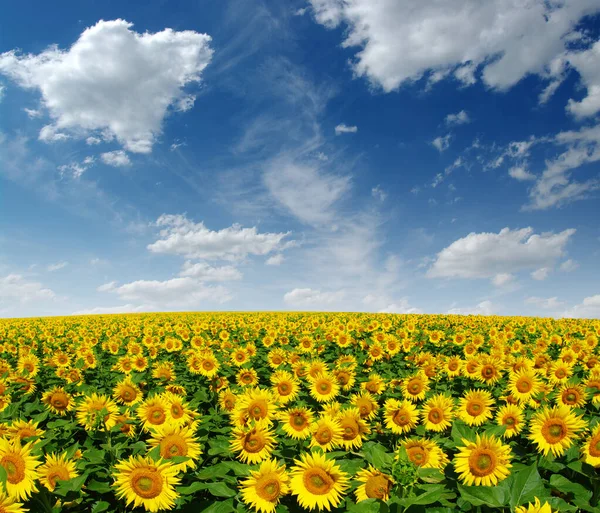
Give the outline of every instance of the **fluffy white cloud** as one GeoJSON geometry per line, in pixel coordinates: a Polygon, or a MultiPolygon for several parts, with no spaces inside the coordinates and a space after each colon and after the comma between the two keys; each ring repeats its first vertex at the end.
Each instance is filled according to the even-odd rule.
{"type": "Polygon", "coordinates": [[[114,150],[116,151],[106,152],[101,154],[101,158],[104,163],[111,166],[117,167],[121,167],[130,166],[131,162],[126,152],[122,150],[114,150]]]}
{"type": "Polygon", "coordinates": [[[494,315],[495,308],[492,302],[488,300],[485,300],[472,307],[456,308],[452,308],[447,312],[448,314],[465,315],[494,315]]]}
{"type": "Polygon", "coordinates": [[[60,262],[58,262],[54,264],[47,265],[47,269],[49,272],[53,272],[64,268],[68,266],[68,262],[64,261],[60,262]]]}
{"type": "Polygon", "coordinates": [[[404,82],[418,80],[429,72],[433,82],[450,75],[468,85],[476,81],[475,73],[480,68],[483,83],[498,89],[508,89],[529,73],[546,74],[546,68],[555,57],[564,52],[568,37],[582,17],[600,10],[597,0],[573,0],[566,2],[507,0],[456,0],[451,2],[400,0],[310,0],[316,21],[331,29],[343,23],[347,28],[343,47],[358,47],[353,66],[356,75],[366,77],[387,92],[397,90],[404,82]]]}
{"type": "Polygon", "coordinates": [[[532,272],[531,275],[532,278],[538,281],[542,281],[546,279],[548,276],[551,270],[551,268],[547,267],[542,267],[532,272]]]}
{"type": "Polygon", "coordinates": [[[375,186],[377,187],[372,188],[371,193],[372,196],[382,202],[384,202],[387,197],[387,193],[382,189],[380,185],[375,186]]]}
{"type": "Polygon", "coordinates": [[[565,311],[562,316],[569,318],[587,318],[596,319],[600,318],[600,294],[584,298],[583,302],[565,311]]]}
{"type": "Polygon", "coordinates": [[[422,310],[411,306],[406,298],[403,298],[397,302],[389,304],[388,306],[378,311],[378,313],[385,313],[408,314],[418,314],[422,313],[422,310]]]}
{"type": "Polygon", "coordinates": [[[275,160],[264,173],[264,182],[273,197],[296,217],[303,222],[315,225],[331,223],[335,213],[335,204],[350,190],[350,176],[340,176],[325,172],[321,167],[308,163],[296,163],[286,160],[275,160]]]}
{"type": "Polygon", "coordinates": [[[85,309],[73,312],[71,315],[77,316],[80,315],[95,315],[112,314],[133,313],[144,312],[153,310],[153,308],[147,305],[141,305],[126,304],[122,305],[115,306],[109,307],[96,307],[89,309],[85,309]]]}
{"type": "Polygon", "coordinates": [[[536,179],[535,175],[531,173],[527,170],[525,166],[514,166],[509,169],[508,173],[511,177],[519,181],[528,181],[536,179]]]}
{"type": "Polygon", "coordinates": [[[597,41],[594,45],[584,51],[574,52],[570,53],[567,58],[570,64],[576,69],[580,76],[583,84],[587,89],[587,96],[578,102],[570,99],[567,106],[569,112],[578,117],[587,117],[592,116],[600,111],[600,41],[597,41]]]}
{"type": "Polygon", "coordinates": [[[357,126],[348,126],[342,123],[342,124],[337,125],[335,128],[335,133],[336,135],[340,135],[344,133],[355,133],[359,130],[357,126]]]}
{"type": "Polygon", "coordinates": [[[293,241],[283,242],[290,233],[259,233],[256,227],[244,228],[236,224],[218,231],[213,231],[205,227],[203,223],[195,223],[182,215],[168,215],[164,214],[157,219],[156,226],[164,228],[160,231],[160,239],[146,247],[150,251],[156,253],[177,254],[191,259],[224,260],[239,260],[251,255],[263,256],[276,251],[281,251],[293,245],[293,241]]]}
{"type": "Polygon", "coordinates": [[[495,286],[500,287],[501,287],[510,283],[514,280],[514,275],[513,275],[509,273],[501,273],[496,275],[492,278],[492,282],[495,286]]]}
{"type": "Polygon", "coordinates": [[[287,304],[298,307],[307,307],[331,305],[344,298],[344,291],[326,292],[309,288],[296,288],[284,295],[284,302],[287,304]]]}
{"type": "Polygon", "coordinates": [[[210,281],[215,282],[242,280],[242,273],[237,268],[230,266],[213,267],[203,262],[195,263],[186,260],[179,275],[185,277],[192,277],[204,282],[210,281]]]}
{"type": "Polygon", "coordinates": [[[449,126],[466,124],[472,122],[468,114],[465,110],[462,110],[457,113],[453,114],[448,114],[445,119],[445,123],[449,126]]]}
{"type": "Polygon", "coordinates": [[[202,72],[211,60],[210,36],[189,30],[179,31],[168,29],[153,34],[148,32],[141,34],[132,30],[132,23],[119,19],[111,21],[101,21],[83,31],[76,42],[65,51],[54,45],[37,55],[32,54],[22,55],[15,50],[0,54],[0,72],[10,77],[23,87],[40,91],[43,105],[53,120],[53,124],[43,128],[40,137],[44,140],[57,140],[63,129],[78,137],[90,136],[90,132],[102,132],[116,138],[129,152],[150,152],[157,135],[161,133],[161,124],[170,107],[179,110],[191,107],[191,97],[184,90],[186,85],[200,81],[202,72]]]}
{"type": "Polygon", "coordinates": [[[102,285],[97,288],[97,291],[102,292],[106,292],[111,291],[115,289],[117,285],[117,281],[112,281],[102,285]]]}
{"type": "Polygon", "coordinates": [[[50,289],[44,287],[41,283],[28,280],[20,274],[10,274],[0,278],[0,304],[4,302],[9,304],[13,302],[25,303],[34,301],[51,300],[55,298],[55,293],[50,289]]]}
{"type": "Polygon", "coordinates": [[[450,145],[451,134],[447,134],[446,136],[440,136],[434,139],[431,144],[440,152],[442,152],[448,149],[450,145]]]}
{"type": "Polygon", "coordinates": [[[284,254],[279,253],[270,257],[265,261],[265,265],[275,266],[279,266],[283,263],[285,259],[283,255],[284,254]]]}
{"type": "Polygon", "coordinates": [[[23,110],[25,111],[30,119],[40,118],[43,114],[42,110],[36,109],[24,108],[23,110]]]}
{"type": "Polygon", "coordinates": [[[54,125],[45,125],[40,131],[39,136],[39,140],[48,143],[65,141],[71,138],[70,136],[63,132],[59,132],[57,127],[54,125]]]}
{"type": "Polygon", "coordinates": [[[571,272],[575,270],[579,267],[579,264],[575,261],[571,259],[569,259],[560,264],[560,270],[564,272],[571,272]]]}
{"type": "Polygon", "coordinates": [[[556,309],[564,305],[564,302],[559,301],[557,297],[544,298],[533,296],[525,298],[525,304],[530,304],[538,306],[544,309],[550,309],[548,310],[556,309]]]}
{"type": "Polygon", "coordinates": [[[471,233],[465,237],[457,240],[439,252],[434,263],[427,273],[427,277],[482,278],[492,278],[500,274],[509,274],[528,269],[538,269],[542,267],[552,267],[557,259],[565,255],[565,247],[571,236],[575,233],[575,229],[568,229],[556,234],[548,233],[534,234],[532,227],[513,230],[505,228],[498,233],[471,233]]]}

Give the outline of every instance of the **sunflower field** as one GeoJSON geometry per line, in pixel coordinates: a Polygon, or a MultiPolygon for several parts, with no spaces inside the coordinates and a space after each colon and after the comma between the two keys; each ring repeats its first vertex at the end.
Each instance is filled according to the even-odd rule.
{"type": "Polygon", "coordinates": [[[515,511],[519,512],[600,512],[600,321],[504,317],[315,313],[166,313],[152,314],[0,320],[0,513],[170,511],[197,513],[339,511],[366,513],[515,511]]]}

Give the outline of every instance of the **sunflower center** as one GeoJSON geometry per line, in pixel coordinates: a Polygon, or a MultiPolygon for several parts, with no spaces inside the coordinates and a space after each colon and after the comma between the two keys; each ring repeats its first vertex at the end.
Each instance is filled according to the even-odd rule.
{"type": "Polygon", "coordinates": [[[49,470],[46,476],[46,478],[50,484],[53,489],[56,485],[56,481],[65,481],[70,479],[70,475],[68,469],[62,466],[56,466],[49,470]]]}
{"type": "Polygon", "coordinates": [[[343,431],[342,435],[344,440],[354,440],[359,434],[359,427],[357,422],[353,419],[344,419],[341,424],[342,424],[343,431]]]}
{"type": "Polygon", "coordinates": [[[480,477],[488,476],[494,472],[496,468],[496,456],[492,451],[485,449],[477,449],[472,452],[468,461],[470,470],[473,475],[480,477]]]}
{"type": "Polygon", "coordinates": [[[297,413],[292,416],[292,426],[299,431],[305,428],[307,424],[307,421],[303,414],[299,413],[297,413]]]}
{"type": "Polygon", "coordinates": [[[260,435],[256,433],[250,433],[246,434],[243,444],[245,451],[251,453],[258,453],[264,448],[266,444],[264,438],[260,435]]]}
{"type": "Polygon", "coordinates": [[[491,366],[487,365],[483,367],[481,371],[482,376],[489,379],[489,378],[493,377],[495,373],[495,369],[491,366]]]}
{"type": "Polygon", "coordinates": [[[290,394],[291,392],[291,388],[288,382],[281,382],[283,383],[279,383],[277,387],[279,395],[286,396],[290,394]]]}
{"type": "Polygon", "coordinates": [[[165,411],[159,406],[155,406],[150,409],[148,417],[148,422],[155,425],[159,425],[164,423],[166,419],[165,411]]]}
{"type": "Polygon", "coordinates": [[[411,462],[418,466],[422,466],[426,464],[428,460],[428,452],[421,447],[412,447],[407,449],[407,454],[411,462]]]}
{"type": "Polygon", "coordinates": [[[555,376],[559,379],[561,379],[565,377],[566,375],[566,373],[564,369],[559,369],[555,372],[555,376]]]}
{"type": "Polygon", "coordinates": [[[420,382],[414,382],[410,383],[408,388],[409,392],[413,395],[417,395],[421,393],[422,389],[422,386],[420,382]]]}
{"type": "Polygon", "coordinates": [[[172,404],[170,409],[171,413],[171,415],[174,419],[178,419],[182,417],[184,413],[184,410],[177,404],[172,404]]]}
{"type": "Polygon", "coordinates": [[[484,409],[484,404],[480,401],[476,400],[472,400],[467,404],[466,409],[467,413],[472,416],[475,417],[480,415],[484,409]]]}
{"type": "Polygon", "coordinates": [[[567,404],[572,405],[577,403],[578,397],[575,391],[568,391],[563,394],[563,401],[567,404]]]}
{"type": "Polygon", "coordinates": [[[532,389],[533,388],[533,384],[529,378],[522,378],[517,382],[516,387],[519,392],[523,394],[529,393],[532,389]]]}
{"type": "Polygon", "coordinates": [[[5,469],[7,475],[7,479],[9,483],[14,484],[20,483],[25,477],[25,461],[20,455],[16,454],[9,454],[4,455],[0,461],[0,465],[5,469]]]}
{"type": "Polygon", "coordinates": [[[304,473],[303,480],[304,485],[308,492],[315,495],[324,495],[334,488],[335,482],[329,474],[324,469],[318,468],[311,468],[304,473]]]}
{"type": "Polygon", "coordinates": [[[211,371],[214,367],[214,365],[212,361],[208,360],[204,360],[202,364],[203,369],[207,371],[211,371]]]}
{"type": "Polygon", "coordinates": [[[360,412],[361,417],[366,417],[371,414],[373,410],[373,406],[369,401],[365,400],[358,400],[356,404],[360,412]]]}
{"type": "Polygon", "coordinates": [[[137,397],[137,393],[133,387],[126,385],[122,388],[121,397],[125,402],[129,402],[133,401],[137,397]]]}
{"type": "Polygon", "coordinates": [[[181,436],[177,435],[171,435],[166,437],[162,440],[160,444],[161,448],[161,456],[167,459],[170,459],[177,456],[186,456],[188,451],[187,443],[181,436]]]}
{"type": "Polygon", "coordinates": [[[428,419],[431,423],[436,424],[437,424],[443,421],[444,417],[443,412],[440,408],[435,407],[433,408],[432,408],[428,414],[428,419]]]}
{"type": "Polygon", "coordinates": [[[266,418],[268,411],[268,407],[267,403],[264,399],[260,399],[252,402],[249,406],[248,410],[251,415],[256,419],[261,418],[266,418]]]}
{"type": "Polygon", "coordinates": [[[65,393],[59,392],[55,392],[52,396],[50,400],[51,405],[57,410],[61,411],[66,409],[68,405],[69,399],[68,401],[68,397],[65,393]]]}
{"type": "Polygon", "coordinates": [[[131,478],[131,487],[137,495],[145,499],[153,499],[161,494],[163,487],[162,479],[156,470],[148,468],[137,468],[132,471],[131,478]]]}
{"type": "Polygon", "coordinates": [[[453,361],[448,364],[448,369],[451,371],[455,371],[457,370],[459,366],[457,362],[453,361]]]}
{"type": "Polygon", "coordinates": [[[600,457],[600,435],[598,435],[592,439],[589,444],[589,452],[591,456],[596,457],[600,457]]]}
{"type": "Polygon", "coordinates": [[[397,410],[394,414],[392,418],[393,422],[397,425],[400,426],[404,426],[410,423],[410,415],[404,410],[397,410]]]}
{"type": "Polygon", "coordinates": [[[550,421],[542,427],[542,434],[548,443],[554,444],[559,442],[566,437],[567,433],[567,429],[565,425],[560,419],[555,419],[550,421]]]}
{"type": "Polygon", "coordinates": [[[503,419],[503,424],[507,426],[509,428],[511,428],[517,424],[517,421],[515,417],[511,416],[508,416],[503,419]]]}
{"type": "Polygon", "coordinates": [[[320,381],[317,388],[320,394],[325,395],[329,394],[331,392],[332,386],[328,381],[320,381]]]}
{"type": "Polygon", "coordinates": [[[260,498],[269,502],[275,502],[279,498],[280,494],[280,484],[277,478],[267,476],[258,482],[255,487],[255,491],[260,498]]]}
{"type": "Polygon", "coordinates": [[[320,428],[319,429],[315,434],[315,438],[319,444],[323,445],[327,444],[331,441],[333,437],[333,435],[332,430],[325,426],[320,428]]]}
{"type": "Polygon", "coordinates": [[[365,484],[365,490],[367,497],[372,498],[376,498],[384,500],[387,496],[389,492],[390,486],[390,481],[384,476],[382,475],[370,476],[365,484]]]}

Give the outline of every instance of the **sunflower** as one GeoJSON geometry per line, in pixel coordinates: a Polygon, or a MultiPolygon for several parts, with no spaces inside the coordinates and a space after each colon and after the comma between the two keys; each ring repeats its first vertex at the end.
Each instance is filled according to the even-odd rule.
{"type": "Polygon", "coordinates": [[[139,387],[128,378],[126,378],[118,383],[113,389],[113,398],[120,404],[131,406],[136,404],[142,400],[142,393],[139,387]]]}
{"type": "Polygon", "coordinates": [[[589,437],[585,441],[581,449],[582,454],[585,462],[595,467],[600,467],[600,424],[598,424],[592,431],[589,437]]]}
{"type": "Polygon", "coordinates": [[[337,418],[340,424],[342,431],[342,438],[341,445],[347,450],[351,450],[362,446],[363,441],[370,432],[370,429],[365,421],[361,418],[359,410],[355,408],[349,408],[340,412],[337,418]]]}
{"type": "Polygon", "coordinates": [[[547,501],[542,505],[538,497],[536,497],[534,503],[530,503],[525,506],[520,506],[515,508],[515,513],[554,513],[549,503],[547,501]]]}
{"type": "Polygon", "coordinates": [[[429,388],[428,378],[422,374],[417,374],[417,375],[404,379],[401,385],[402,392],[406,398],[414,402],[420,401],[424,399],[425,395],[429,388]]]}
{"type": "Polygon", "coordinates": [[[199,442],[194,438],[193,431],[189,427],[185,427],[169,424],[155,428],[148,442],[151,447],[160,447],[160,457],[165,460],[169,460],[175,457],[186,457],[189,459],[180,463],[175,463],[174,466],[177,470],[184,471],[195,468],[198,459],[201,453],[199,442]]]}
{"type": "Polygon", "coordinates": [[[362,419],[367,420],[372,420],[376,415],[379,406],[375,398],[368,392],[363,391],[357,394],[353,394],[350,398],[350,402],[353,406],[359,410],[362,419]]]}
{"type": "Polygon", "coordinates": [[[220,367],[218,361],[215,356],[211,353],[207,353],[199,357],[198,366],[198,372],[202,375],[208,378],[214,377],[218,372],[220,367]]]}
{"type": "Polygon", "coordinates": [[[454,416],[453,410],[454,404],[453,399],[443,394],[436,394],[425,403],[421,413],[423,422],[426,429],[438,432],[442,432],[451,425],[451,422],[454,416]]]}
{"type": "Polygon", "coordinates": [[[166,382],[170,382],[176,380],[175,368],[173,363],[169,361],[165,361],[161,362],[158,362],[154,364],[152,372],[152,377],[159,380],[166,382]]]}
{"type": "Polygon", "coordinates": [[[565,363],[561,361],[557,361],[550,364],[548,368],[547,375],[548,379],[551,383],[555,385],[564,384],[568,381],[573,371],[573,365],[565,363]]]}
{"type": "Polygon", "coordinates": [[[452,356],[446,360],[444,366],[444,370],[447,376],[452,378],[460,375],[461,371],[462,363],[463,363],[460,357],[456,356],[452,356]]]}
{"type": "Polygon", "coordinates": [[[285,465],[278,465],[276,460],[272,459],[263,461],[257,471],[251,471],[250,477],[240,482],[240,486],[243,502],[250,506],[260,513],[273,513],[281,497],[289,493],[289,478],[285,471],[285,465]]]}
{"type": "Polygon", "coordinates": [[[498,382],[502,375],[501,362],[497,359],[493,357],[487,357],[482,360],[477,372],[475,375],[475,379],[482,382],[492,385],[498,382]]]}
{"type": "Polygon", "coordinates": [[[292,374],[286,371],[278,371],[273,373],[271,377],[272,388],[274,396],[279,403],[283,405],[295,399],[299,392],[299,386],[297,381],[292,374]]]}
{"type": "Polygon", "coordinates": [[[296,407],[280,413],[279,419],[282,423],[282,427],[285,433],[292,438],[298,440],[305,439],[311,436],[311,424],[313,420],[313,413],[310,409],[303,407],[296,407]]]}
{"type": "Polygon", "coordinates": [[[145,431],[150,431],[152,429],[162,425],[169,420],[169,403],[160,395],[155,395],[148,398],[139,404],[136,413],[138,418],[142,423],[142,429],[145,431]]]}
{"type": "Polygon", "coordinates": [[[379,395],[385,390],[386,386],[384,379],[380,375],[376,373],[371,373],[369,376],[369,380],[365,382],[361,383],[361,389],[365,390],[375,395],[379,395]]]}
{"type": "Polygon", "coordinates": [[[586,426],[585,420],[571,412],[570,408],[562,406],[556,406],[551,408],[546,407],[541,411],[535,414],[530,423],[530,433],[529,437],[538,447],[538,451],[543,453],[545,457],[550,451],[555,456],[560,456],[573,444],[573,439],[578,438],[578,432],[586,426]]]}
{"type": "Polygon", "coordinates": [[[253,386],[257,385],[259,381],[257,373],[255,369],[242,369],[237,373],[236,380],[238,385],[244,387],[249,386],[253,386]]]}
{"type": "Polygon", "coordinates": [[[264,460],[270,457],[276,442],[272,432],[264,421],[259,421],[252,426],[235,428],[232,433],[233,438],[230,442],[231,450],[238,453],[238,457],[243,463],[253,464],[264,460]]]}
{"type": "Polygon", "coordinates": [[[172,509],[178,496],[175,488],[181,480],[177,476],[177,468],[169,462],[154,462],[151,458],[138,456],[136,457],[130,456],[128,460],[121,461],[115,465],[116,470],[114,486],[116,490],[116,494],[119,499],[124,499],[129,507],[133,502],[133,507],[143,506],[146,511],[155,512],[164,509],[172,509]]]}
{"type": "Polygon", "coordinates": [[[434,468],[442,470],[448,464],[448,459],[443,451],[435,441],[424,438],[414,438],[403,441],[401,445],[405,450],[410,461],[416,466],[424,468],[434,468]]]}
{"type": "Polygon", "coordinates": [[[54,387],[43,394],[42,401],[52,413],[63,416],[74,409],[75,405],[73,398],[70,394],[66,392],[64,388],[60,387],[54,387]]]}
{"type": "Polygon", "coordinates": [[[102,394],[92,393],[88,396],[84,396],[83,401],[78,405],[76,415],[78,423],[88,431],[98,429],[102,431],[112,429],[116,424],[116,419],[119,412],[118,407],[112,399],[102,394]]]}
{"type": "Polygon", "coordinates": [[[492,417],[492,406],[494,403],[491,393],[485,390],[469,390],[459,402],[458,417],[470,426],[479,426],[492,417]]]}
{"type": "Polygon", "coordinates": [[[309,454],[304,453],[299,460],[295,460],[295,465],[291,470],[291,479],[290,483],[291,493],[296,496],[301,507],[312,510],[316,508],[320,510],[325,509],[329,511],[332,507],[338,507],[342,501],[342,497],[348,486],[348,475],[341,471],[340,467],[335,464],[335,460],[328,460],[324,454],[315,453],[309,454]]]}
{"type": "Polygon", "coordinates": [[[11,499],[16,500],[27,500],[32,493],[37,492],[35,481],[39,477],[36,469],[40,465],[40,461],[36,457],[31,455],[33,443],[28,443],[23,446],[16,440],[10,441],[5,438],[0,438],[0,466],[2,466],[7,476],[5,483],[0,486],[11,499]]]}
{"type": "Polygon", "coordinates": [[[453,461],[454,467],[459,474],[459,478],[465,485],[486,486],[494,486],[510,475],[511,448],[493,436],[477,435],[475,443],[463,438],[464,447],[460,447],[458,452],[453,461]]]}
{"type": "Polygon", "coordinates": [[[523,410],[519,406],[511,404],[506,404],[497,411],[495,419],[498,426],[506,426],[506,431],[502,436],[505,438],[510,438],[520,433],[524,424],[524,415],[523,410]]]}
{"type": "Polygon", "coordinates": [[[57,481],[66,481],[74,478],[78,476],[75,466],[75,462],[70,460],[67,456],[66,451],[60,455],[53,453],[47,454],[45,458],[45,463],[41,465],[38,469],[40,483],[46,487],[49,491],[53,492],[57,484],[57,481]]]}
{"type": "Polygon", "coordinates": [[[189,423],[195,415],[195,412],[189,409],[188,404],[184,401],[182,397],[169,392],[166,392],[161,395],[168,405],[168,414],[170,423],[177,425],[184,425],[189,423]]]}
{"type": "Polygon", "coordinates": [[[587,399],[587,395],[584,386],[580,384],[568,383],[563,385],[558,392],[557,401],[558,405],[566,406],[570,408],[576,407],[580,408],[584,406],[587,399]]]}
{"type": "Polygon", "coordinates": [[[17,373],[24,375],[31,377],[35,377],[39,371],[39,359],[33,354],[30,354],[20,357],[17,363],[17,373]]]}
{"type": "Polygon", "coordinates": [[[263,420],[270,423],[277,409],[274,396],[269,390],[263,390],[259,388],[255,388],[247,391],[239,397],[235,407],[238,414],[245,414],[248,418],[256,421],[263,420]]]}
{"type": "Polygon", "coordinates": [[[136,434],[136,427],[135,422],[128,412],[118,415],[116,421],[116,427],[124,435],[129,438],[133,438],[136,434]]]}
{"type": "Polygon", "coordinates": [[[238,348],[231,353],[230,358],[231,362],[236,366],[240,367],[244,365],[245,363],[249,361],[249,356],[245,349],[241,348],[238,348]]]}
{"type": "Polygon", "coordinates": [[[541,390],[541,383],[534,371],[526,369],[510,374],[508,389],[513,397],[517,399],[520,403],[524,403],[530,400],[532,397],[537,395],[541,390]]]}
{"type": "Polygon", "coordinates": [[[0,513],[27,513],[28,510],[22,509],[24,508],[23,504],[16,502],[7,495],[0,488],[0,513]]]}
{"type": "Polygon", "coordinates": [[[227,412],[233,412],[237,401],[237,395],[232,392],[229,388],[227,388],[219,393],[219,404],[221,408],[227,412]]]}
{"type": "Polygon", "coordinates": [[[341,445],[343,440],[342,435],[343,433],[341,425],[337,419],[326,416],[322,416],[321,418],[312,424],[310,428],[312,436],[310,444],[310,447],[320,447],[323,452],[327,452],[332,450],[341,445]]]}
{"type": "Polygon", "coordinates": [[[311,384],[310,391],[311,396],[319,402],[330,402],[335,399],[338,394],[340,388],[335,378],[328,373],[319,373],[310,380],[311,384]]]}
{"type": "Polygon", "coordinates": [[[347,391],[351,390],[355,382],[355,373],[351,369],[342,368],[338,369],[335,369],[331,372],[337,381],[337,382],[341,387],[343,391],[347,391]]]}
{"type": "Polygon", "coordinates": [[[276,369],[286,361],[287,352],[281,348],[277,348],[272,350],[268,354],[267,359],[268,363],[271,368],[276,369]]]}
{"type": "Polygon", "coordinates": [[[385,403],[384,408],[385,412],[384,415],[386,428],[391,430],[395,434],[402,434],[407,433],[417,426],[418,418],[418,413],[416,408],[410,401],[406,400],[401,401],[394,399],[388,399],[385,403]]]}
{"type": "Polygon", "coordinates": [[[31,421],[27,421],[19,419],[14,421],[10,425],[7,430],[7,434],[10,438],[17,439],[20,441],[30,437],[40,437],[46,432],[38,427],[38,422],[31,421]]]}

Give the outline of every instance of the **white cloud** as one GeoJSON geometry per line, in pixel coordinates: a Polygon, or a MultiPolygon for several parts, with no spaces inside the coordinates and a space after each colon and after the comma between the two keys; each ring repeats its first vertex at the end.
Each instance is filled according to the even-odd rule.
{"type": "Polygon", "coordinates": [[[418,80],[429,72],[434,77],[453,76],[465,84],[475,83],[476,70],[480,68],[482,81],[492,88],[507,89],[529,74],[545,75],[547,67],[556,56],[564,52],[568,40],[565,36],[571,33],[582,17],[600,10],[597,0],[574,0],[567,2],[547,2],[543,0],[490,0],[483,2],[471,0],[457,0],[450,2],[424,0],[416,3],[412,0],[310,0],[316,21],[331,29],[343,23],[347,26],[343,47],[358,47],[353,64],[354,74],[365,77],[388,93],[397,89],[405,82],[418,80]]]}
{"type": "Polygon", "coordinates": [[[195,278],[199,281],[206,282],[211,281],[216,282],[238,280],[242,280],[242,273],[237,268],[230,266],[213,267],[203,262],[195,263],[188,261],[186,261],[183,266],[179,276],[186,277],[190,277],[195,278]]]}
{"type": "Polygon", "coordinates": [[[431,143],[439,152],[442,152],[448,149],[450,145],[451,134],[447,134],[446,136],[440,136],[434,139],[431,143]]]}
{"type": "Polygon", "coordinates": [[[39,140],[47,143],[64,141],[70,139],[70,136],[65,133],[58,131],[58,128],[54,125],[45,125],[40,131],[39,136],[39,140]]]}
{"type": "Polygon", "coordinates": [[[495,311],[495,307],[491,301],[485,300],[472,307],[456,308],[452,308],[447,312],[448,314],[465,315],[493,315],[495,311]]]}
{"type": "Polygon", "coordinates": [[[114,150],[116,151],[106,152],[101,154],[101,158],[104,163],[111,166],[117,167],[121,167],[130,166],[131,162],[126,152],[122,150],[114,150]]]}
{"type": "Polygon", "coordinates": [[[48,264],[47,269],[49,272],[53,272],[64,268],[68,266],[68,262],[64,261],[49,265],[48,264]]]}
{"type": "Polygon", "coordinates": [[[44,287],[41,283],[28,280],[20,274],[10,274],[0,278],[0,304],[5,302],[9,305],[14,302],[25,303],[36,301],[51,300],[55,298],[55,293],[50,289],[44,287]]]}
{"type": "Polygon", "coordinates": [[[298,307],[306,307],[330,305],[344,298],[344,291],[330,292],[323,292],[309,288],[296,288],[284,295],[284,302],[287,304],[298,307]]]}
{"type": "Polygon", "coordinates": [[[594,45],[583,51],[569,53],[567,58],[570,64],[576,69],[580,76],[583,84],[587,90],[587,95],[580,101],[569,100],[567,110],[572,114],[580,118],[592,116],[600,111],[600,41],[597,41],[594,45]]]}
{"type": "Polygon", "coordinates": [[[103,284],[97,288],[97,291],[102,292],[106,292],[111,291],[115,289],[117,285],[117,281],[111,281],[111,282],[103,284]]]}
{"type": "Polygon", "coordinates": [[[188,145],[184,142],[179,143],[173,142],[170,147],[170,151],[174,151],[181,147],[188,145]]]}
{"type": "Polygon", "coordinates": [[[5,87],[1,84],[0,85],[0,103],[3,100],[4,96],[5,87]]]}
{"type": "Polygon", "coordinates": [[[279,266],[283,263],[285,259],[283,254],[279,253],[270,257],[265,261],[265,265],[275,266],[279,266]]]}
{"type": "Polygon", "coordinates": [[[387,197],[387,193],[382,189],[380,185],[375,186],[377,187],[372,188],[371,193],[372,196],[382,202],[384,202],[387,197]]]}
{"type": "Polygon", "coordinates": [[[265,185],[273,197],[302,222],[315,225],[330,224],[335,214],[335,204],[350,190],[350,177],[327,173],[317,166],[309,163],[297,163],[283,159],[274,161],[267,169],[264,174],[265,185]]]}
{"type": "Polygon", "coordinates": [[[357,126],[348,126],[342,123],[342,124],[337,125],[335,128],[335,133],[336,135],[340,135],[344,133],[355,133],[359,130],[357,126]]]}
{"type": "Polygon", "coordinates": [[[579,264],[575,261],[571,259],[569,259],[560,264],[560,270],[564,272],[571,272],[575,270],[579,267],[579,264]]]}
{"type": "Polygon", "coordinates": [[[251,255],[263,256],[275,251],[280,251],[292,246],[294,241],[282,241],[291,233],[259,233],[256,227],[244,228],[236,224],[218,231],[213,231],[205,227],[203,223],[195,223],[189,220],[183,215],[169,215],[163,214],[157,219],[156,226],[164,228],[160,231],[160,239],[147,246],[148,250],[155,253],[176,254],[192,259],[223,260],[239,260],[251,255]]]}
{"type": "Polygon", "coordinates": [[[499,273],[492,278],[492,282],[495,286],[500,287],[501,287],[510,283],[514,280],[515,276],[509,273],[499,273]]]}
{"type": "Polygon", "coordinates": [[[509,169],[508,173],[511,177],[519,181],[526,181],[535,180],[536,176],[528,171],[525,166],[514,166],[509,169]]]}
{"type": "Polygon", "coordinates": [[[546,279],[548,276],[551,270],[551,268],[547,267],[542,267],[532,272],[531,275],[532,278],[538,281],[542,281],[546,279]]]}
{"type": "Polygon", "coordinates": [[[457,240],[438,253],[436,260],[427,273],[427,277],[482,278],[492,278],[500,274],[509,274],[528,269],[538,269],[542,267],[552,267],[557,259],[565,255],[565,247],[576,229],[568,229],[556,234],[548,233],[534,234],[532,227],[522,229],[512,230],[504,228],[498,233],[471,233],[465,237],[457,240]]]}
{"type": "Polygon", "coordinates": [[[23,110],[25,111],[30,119],[33,119],[41,117],[43,113],[40,109],[36,109],[24,108],[23,110]]]}
{"type": "Polygon", "coordinates": [[[134,313],[143,312],[153,310],[152,308],[146,305],[140,305],[127,304],[123,305],[108,307],[96,307],[89,309],[85,309],[74,312],[70,315],[78,316],[79,315],[100,315],[111,314],[134,313]]]}
{"type": "Polygon", "coordinates": [[[190,95],[183,90],[186,85],[200,81],[202,72],[211,61],[210,36],[189,30],[179,31],[168,29],[153,34],[148,32],[141,34],[131,30],[133,25],[125,20],[118,19],[111,21],[100,21],[83,32],[75,43],[66,50],[53,46],[39,54],[22,55],[14,50],[0,54],[0,71],[25,88],[40,90],[42,103],[55,123],[51,128],[44,127],[44,140],[55,140],[61,129],[79,137],[89,136],[91,132],[106,131],[120,142],[128,151],[145,153],[150,152],[169,108],[180,109],[190,107],[190,95]]]}
{"type": "Polygon", "coordinates": [[[587,318],[596,319],[600,318],[600,294],[584,298],[583,302],[565,311],[562,316],[569,318],[587,318]]]}
{"type": "Polygon", "coordinates": [[[445,119],[445,123],[449,126],[466,124],[472,122],[468,114],[465,110],[462,110],[457,113],[453,114],[448,114],[445,119]]]}
{"type": "Polygon", "coordinates": [[[85,141],[87,145],[96,145],[101,144],[102,140],[102,139],[99,138],[94,136],[88,136],[85,141]]]}
{"type": "Polygon", "coordinates": [[[96,257],[91,259],[90,260],[90,265],[95,266],[103,265],[107,265],[109,262],[103,259],[96,257]]]}
{"type": "Polygon", "coordinates": [[[92,155],[84,158],[83,162],[72,162],[69,164],[61,165],[57,168],[62,178],[68,174],[73,178],[77,179],[81,177],[89,168],[95,164],[95,159],[92,155]]]}
{"type": "Polygon", "coordinates": [[[533,296],[525,298],[525,304],[530,304],[538,306],[544,309],[556,309],[564,305],[564,302],[559,301],[557,297],[544,298],[533,296]]]}
{"type": "Polygon", "coordinates": [[[408,314],[418,314],[422,313],[422,310],[411,306],[406,298],[404,298],[395,303],[391,303],[386,307],[378,311],[378,313],[385,313],[408,314]]]}

